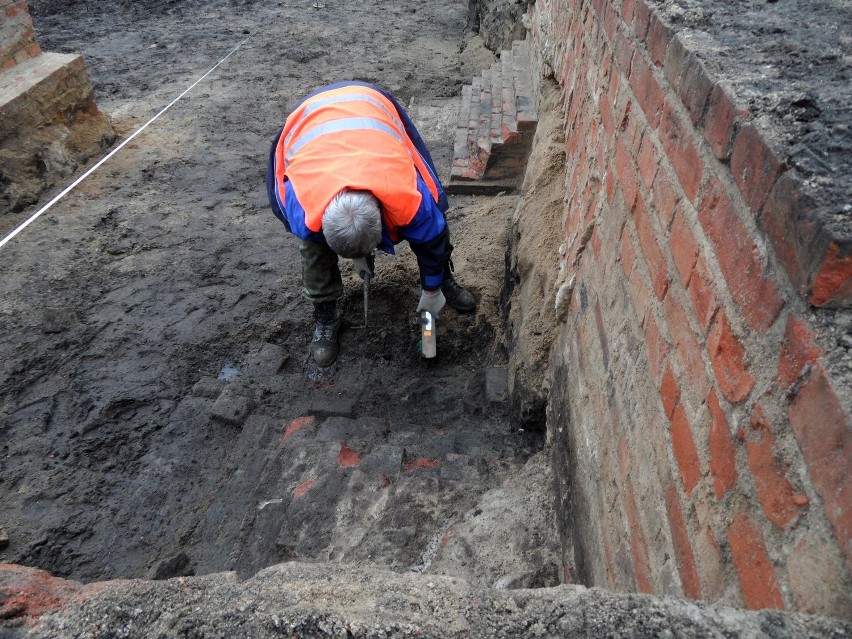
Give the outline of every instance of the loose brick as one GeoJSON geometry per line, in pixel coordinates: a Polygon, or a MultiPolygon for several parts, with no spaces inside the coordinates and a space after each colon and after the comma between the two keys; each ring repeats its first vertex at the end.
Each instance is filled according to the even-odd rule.
{"type": "Polygon", "coordinates": [[[736,104],[734,99],[728,91],[721,84],[714,84],[707,101],[706,117],[704,123],[704,136],[715,156],[721,160],[727,160],[730,153],[735,127],[738,122],[748,116],[748,109],[736,104]]]}
{"type": "Polygon", "coordinates": [[[688,225],[684,216],[680,214],[674,216],[669,243],[676,268],[684,287],[688,286],[698,255],[698,247],[692,232],[688,225]]]}
{"type": "Polygon", "coordinates": [[[745,349],[732,331],[726,313],[721,309],[716,315],[708,337],[707,346],[711,361],[719,387],[726,398],[733,403],[739,403],[746,399],[754,385],[754,380],[747,370],[745,360],[745,349]]]}
{"type": "Polygon", "coordinates": [[[667,513],[675,554],[675,558],[683,589],[684,595],[693,599],[699,599],[701,595],[701,585],[691,544],[682,512],[680,500],[675,484],[669,484],[666,496],[667,513]]]}
{"type": "Polygon", "coordinates": [[[732,203],[720,182],[714,177],[708,182],[699,207],[699,220],[715,249],[718,262],[734,298],[752,329],[761,332],[766,330],[774,322],[785,303],[773,281],[764,278],[764,269],[755,243],[750,234],[740,220],[732,203]]]}
{"type": "Polygon", "coordinates": [[[317,481],[316,479],[308,479],[302,481],[298,484],[294,490],[294,498],[298,499],[303,497],[316,485],[317,481]]]}
{"type": "Polygon", "coordinates": [[[788,314],[784,338],[782,342],[778,368],[777,383],[779,388],[786,389],[790,388],[804,372],[808,366],[816,362],[821,353],[814,341],[815,335],[807,323],[791,314],[788,314]]]}
{"type": "Polygon", "coordinates": [[[691,494],[702,475],[697,451],[688,417],[683,404],[679,404],[675,407],[671,420],[671,431],[672,445],[687,496],[691,494]]]}
{"type": "Polygon", "coordinates": [[[709,435],[710,457],[710,471],[713,478],[714,488],[717,499],[722,499],[724,495],[736,485],[738,475],[736,465],[735,447],[730,432],[728,422],[715,391],[713,389],[708,397],[707,405],[710,415],[710,431],[709,435]]]}
{"type": "Polygon", "coordinates": [[[673,373],[670,366],[666,365],[660,385],[659,391],[666,416],[671,419],[675,408],[679,401],[680,395],[680,388],[678,382],[673,373]]]}
{"type": "Polygon", "coordinates": [[[754,125],[746,124],[739,129],[733,144],[730,167],[733,177],[745,200],[756,216],[762,209],[767,197],[780,174],[787,168],[784,164],[769,147],[763,137],[754,125]]]}
{"type": "Polygon", "coordinates": [[[785,476],[782,468],[775,458],[775,439],[769,429],[769,425],[760,404],[756,404],[750,417],[750,422],[753,432],[751,438],[747,441],[748,461],[757,489],[758,498],[768,519],[781,528],[786,528],[799,512],[800,507],[794,500],[795,494],[792,486],[785,476]]]}
{"type": "Polygon", "coordinates": [[[846,241],[842,247],[836,242],[831,243],[822,262],[817,268],[810,285],[808,293],[808,302],[815,306],[848,306],[852,298],[852,242],[846,241]]]}
{"type": "Polygon", "coordinates": [[[695,146],[690,137],[689,132],[669,103],[666,103],[663,113],[659,131],[659,135],[663,148],[688,199],[694,203],[698,194],[703,175],[703,164],[695,146]]]}
{"type": "Polygon", "coordinates": [[[831,523],[847,563],[852,563],[852,475],[849,471],[852,466],[852,432],[849,421],[833,389],[823,368],[817,364],[813,366],[809,375],[802,383],[797,393],[792,397],[788,407],[788,416],[808,467],[810,477],[823,502],[828,519],[831,523]]]}
{"type": "Polygon", "coordinates": [[[662,300],[668,290],[669,282],[666,262],[657,240],[650,217],[649,217],[642,197],[638,197],[636,201],[635,214],[635,220],[640,246],[648,267],[653,288],[658,300],[662,300]]]}

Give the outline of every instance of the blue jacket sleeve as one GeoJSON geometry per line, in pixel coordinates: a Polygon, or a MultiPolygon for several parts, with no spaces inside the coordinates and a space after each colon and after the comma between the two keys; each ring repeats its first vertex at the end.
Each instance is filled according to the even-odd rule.
{"type": "Polygon", "coordinates": [[[325,243],[323,232],[314,232],[307,228],[305,221],[305,213],[289,181],[285,181],[285,203],[281,202],[275,182],[275,169],[274,164],[276,147],[283,128],[272,142],[268,163],[266,179],[267,193],[270,206],[274,214],[284,225],[287,230],[301,239],[314,242],[325,243]]]}
{"type": "Polygon", "coordinates": [[[422,179],[418,175],[418,189],[421,194],[421,205],[415,216],[410,223],[398,229],[400,237],[407,240],[416,256],[420,272],[421,286],[427,290],[434,290],[440,287],[443,279],[444,270],[446,263],[446,251],[448,230],[443,211],[440,207],[440,203],[435,202],[422,179]]]}

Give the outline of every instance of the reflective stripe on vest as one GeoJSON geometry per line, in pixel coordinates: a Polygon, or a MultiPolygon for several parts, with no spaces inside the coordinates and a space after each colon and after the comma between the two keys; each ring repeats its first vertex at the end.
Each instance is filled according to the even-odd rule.
{"type": "Polygon", "coordinates": [[[410,223],[420,206],[421,198],[416,186],[415,167],[436,203],[439,197],[437,180],[409,138],[392,102],[378,91],[358,85],[350,85],[320,93],[302,103],[288,118],[275,151],[275,168],[276,190],[280,204],[285,205],[284,179],[288,178],[305,212],[306,226],[314,232],[320,231],[322,214],[329,201],[344,188],[370,191],[381,201],[384,220],[393,236],[396,227],[410,223]]]}
{"type": "Polygon", "coordinates": [[[355,117],[337,120],[333,120],[316,126],[300,136],[288,150],[284,161],[288,163],[301,148],[315,139],[323,135],[336,132],[360,130],[373,130],[385,132],[400,142],[404,143],[403,137],[397,131],[383,123],[369,117],[355,117]]]}
{"type": "MultiPolygon", "coordinates": [[[[298,121],[293,124],[294,128],[305,118],[321,107],[342,102],[357,101],[362,101],[371,103],[383,110],[396,124],[396,128],[400,135],[405,135],[405,130],[403,125],[396,116],[383,104],[378,100],[368,95],[350,94],[345,95],[337,95],[316,100],[309,103],[306,107],[301,117],[298,121]]],[[[284,142],[285,146],[289,144],[294,131],[291,131],[284,142]]]]}

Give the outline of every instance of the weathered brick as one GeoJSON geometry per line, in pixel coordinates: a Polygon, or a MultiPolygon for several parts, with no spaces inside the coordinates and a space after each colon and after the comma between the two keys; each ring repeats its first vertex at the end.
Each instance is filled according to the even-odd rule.
{"type": "Polygon", "coordinates": [[[621,22],[614,2],[608,2],[603,12],[602,21],[603,29],[610,42],[614,41],[617,28],[621,22]]]}
{"type": "Polygon", "coordinates": [[[710,471],[713,478],[715,492],[717,499],[721,499],[730,490],[736,485],[738,475],[736,465],[735,447],[730,432],[728,422],[715,391],[713,389],[708,397],[707,405],[710,415],[710,431],[709,436],[710,458],[710,471]]]}
{"type": "Polygon", "coordinates": [[[704,136],[715,156],[721,160],[726,160],[729,156],[736,123],[749,115],[748,109],[737,104],[727,89],[717,83],[713,87],[707,100],[706,116],[704,122],[704,136]]]}
{"type": "Polygon", "coordinates": [[[669,283],[666,262],[655,235],[651,218],[649,217],[642,197],[637,197],[635,211],[635,222],[640,245],[648,268],[653,288],[658,300],[662,300],[668,289],[669,283]]]}
{"type": "Polygon", "coordinates": [[[689,53],[678,35],[676,35],[670,39],[663,63],[664,74],[668,82],[675,91],[679,92],[681,84],[681,79],[686,60],[689,53]]]}
{"type": "Polygon", "coordinates": [[[672,30],[654,13],[651,17],[650,25],[647,38],[647,49],[654,65],[658,67],[663,66],[667,49],[672,36],[672,30]]]}
{"type": "Polygon", "coordinates": [[[665,167],[660,167],[657,172],[654,182],[652,192],[652,200],[662,225],[666,228],[668,228],[675,214],[677,205],[680,200],[680,196],[675,186],[674,179],[665,167]]]}
{"type": "Polygon", "coordinates": [[[665,98],[664,92],[657,80],[652,67],[648,65],[643,56],[637,54],[633,60],[629,77],[629,83],[637,100],[645,115],[650,126],[655,129],[659,126],[663,110],[665,98]]]}
{"type": "Polygon", "coordinates": [[[636,172],[633,166],[633,161],[622,140],[619,139],[616,146],[615,161],[615,165],[628,213],[632,211],[634,207],[638,190],[638,180],[636,172]]]}
{"type": "Polygon", "coordinates": [[[710,389],[702,358],[700,344],[689,322],[686,312],[679,300],[673,294],[668,294],[663,301],[663,306],[667,324],[681,367],[687,376],[687,383],[692,387],[698,397],[705,397],[710,389]]]}
{"type": "Polygon", "coordinates": [[[792,284],[803,298],[807,298],[808,272],[813,261],[812,248],[823,243],[815,241],[821,230],[816,212],[816,206],[812,199],[806,194],[799,180],[788,172],[781,175],[772,189],[758,219],[759,226],[766,234],[776,254],[788,275],[792,284]]]}
{"type": "Polygon", "coordinates": [[[785,476],[782,467],[775,458],[775,440],[760,404],[755,404],[750,419],[752,434],[747,442],[748,462],[757,490],[758,498],[768,519],[781,528],[786,528],[798,513],[801,507],[793,498],[797,496],[792,486],[785,476]]]}
{"type": "Polygon", "coordinates": [[[673,219],[669,243],[672,256],[677,270],[684,287],[688,286],[698,255],[698,248],[693,234],[683,214],[677,214],[673,219]]]}
{"type": "Polygon", "coordinates": [[[633,21],[634,17],[636,0],[623,0],[621,9],[622,19],[628,26],[632,26],[633,21]]]}
{"type": "Polygon", "coordinates": [[[626,482],[626,493],[625,497],[630,531],[630,541],[633,565],[636,581],[636,586],[640,592],[649,593],[655,592],[651,581],[651,574],[645,538],[639,521],[632,481],[628,478],[626,482]]]}
{"type": "Polygon", "coordinates": [[[849,471],[852,466],[852,430],[847,416],[831,385],[824,369],[818,364],[813,366],[809,375],[801,384],[796,394],[791,398],[788,408],[788,416],[808,467],[810,477],[823,502],[827,516],[832,525],[847,563],[852,562],[852,475],[849,471]]]}
{"type": "Polygon", "coordinates": [[[626,277],[630,278],[633,268],[636,256],[631,237],[629,233],[623,233],[620,242],[620,247],[621,263],[626,277]]]}
{"type": "Polygon", "coordinates": [[[636,51],[635,46],[630,36],[626,30],[619,28],[616,34],[614,48],[615,59],[618,67],[625,77],[629,76],[632,60],[636,51]]]}
{"type": "Polygon", "coordinates": [[[746,399],[754,385],[754,380],[747,370],[745,359],[745,349],[739,340],[732,332],[726,313],[720,309],[713,321],[707,343],[707,347],[718,385],[726,399],[733,403],[739,403],[746,399]]]}
{"type": "Polygon", "coordinates": [[[699,525],[694,535],[694,551],[700,570],[702,586],[703,599],[707,601],[717,601],[723,597],[725,586],[724,580],[725,566],[714,532],[709,523],[699,520],[699,525]]]}
{"type": "Polygon", "coordinates": [[[716,298],[715,289],[707,269],[706,262],[703,256],[699,254],[688,285],[688,290],[698,322],[702,330],[706,333],[719,307],[716,298]]]}
{"type": "Polygon", "coordinates": [[[786,389],[790,388],[806,370],[808,366],[816,362],[821,353],[820,349],[815,344],[815,336],[809,324],[789,313],[784,337],[782,342],[778,368],[777,382],[778,388],[786,389]]]}
{"type": "Polygon", "coordinates": [[[677,460],[680,474],[687,497],[691,494],[702,475],[697,450],[689,420],[683,405],[679,403],[674,409],[671,420],[671,435],[673,452],[677,460]]]}
{"type": "Polygon", "coordinates": [[[708,182],[699,207],[699,217],[701,224],[716,250],[716,257],[734,298],[752,329],[763,332],[774,322],[785,303],[774,283],[764,277],[764,268],[755,242],[740,220],[732,203],[720,182],[714,177],[708,182]]]}
{"type": "Polygon", "coordinates": [[[667,513],[675,555],[676,564],[680,577],[684,595],[693,599],[699,599],[701,595],[701,585],[692,548],[683,515],[679,496],[675,484],[669,484],[666,496],[667,513]]]}
{"type": "Polygon", "coordinates": [[[694,203],[698,194],[703,175],[704,167],[696,148],[689,135],[689,131],[682,122],[680,118],[669,103],[666,102],[659,131],[659,135],[663,148],[688,199],[694,203]]]}
{"type": "Polygon", "coordinates": [[[655,318],[650,312],[645,319],[645,344],[652,376],[655,381],[658,379],[666,356],[669,349],[661,334],[655,318]]]}
{"type": "Polygon", "coordinates": [[[642,141],[637,161],[640,177],[646,189],[650,192],[657,172],[659,161],[658,163],[657,153],[653,143],[651,135],[644,135],[642,141]]]}
{"type": "Polygon", "coordinates": [[[678,382],[673,373],[670,366],[666,365],[660,384],[659,392],[663,405],[666,416],[671,419],[676,406],[678,404],[680,396],[680,388],[678,382]]]}
{"type": "Polygon", "coordinates": [[[689,113],[693,125],[697,125],[702,119],[713,84],[712,80],[700,59],[693,53],[689,53],[683,71],[679,93],[679,97],[689,113]]]}
{"type": "Polygon", "coordinates": [[[852,242],[847,240],[841,244],[835,241],[831,242],[826,252],[822,263],[818,265],[811,279],[808,294],[808,302],[815,306],[848,306],[852,298],[852,242]]]}
{"type": "Polygon", "coordinates": [[[791,589],[795,598],[797,610],[802,612],[844,618],[852,608],[852,592],[846,585],[842,559],[834,548],[824,541],[818,533],[809,531],[807,536],[799,542],[788,558],[787,565],[787,574],[791,589]]]}
{"type": "Polygon", "coordinates": [[[733,517],[727,529],[727,533],[733,560],[747,607],[751,609],[773,608],[784,609],[783,600],[774,566],[767,553],[763,536],[748,516],[743,513],[737,513],[733,517]]]}
{"type": "Polygon", "coordinates": [[[746,124],[740,128],[734,140],[730,164],[732,175],[743,196],[746,203],[752,210],[755,216],[759,214],[772,188],[780,174],[786,170],[786,166],[770,148],[762,135],[754,125],[746,124]]]}
{"type": "Polygon", "coordinates": [[[636,0],[634,12],[633,29],[634,33],[641,42],[645,42],[649,27],[651,15],[651,11],[647,4],[647,0],[636,0]]]}

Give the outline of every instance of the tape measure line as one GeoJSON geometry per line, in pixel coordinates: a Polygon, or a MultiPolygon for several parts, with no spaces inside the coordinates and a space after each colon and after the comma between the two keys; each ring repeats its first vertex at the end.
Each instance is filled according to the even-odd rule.
{"type": "Polygon", "coordinates": [[[240,42],[224,57],[154,116],[147,122],[135,131],[119,145],[86,171],[29,218],[0,240],[0,249],[71,191],[85,179],[161,116],[236,52],[252,36],[250,35],[240,42]]]}

